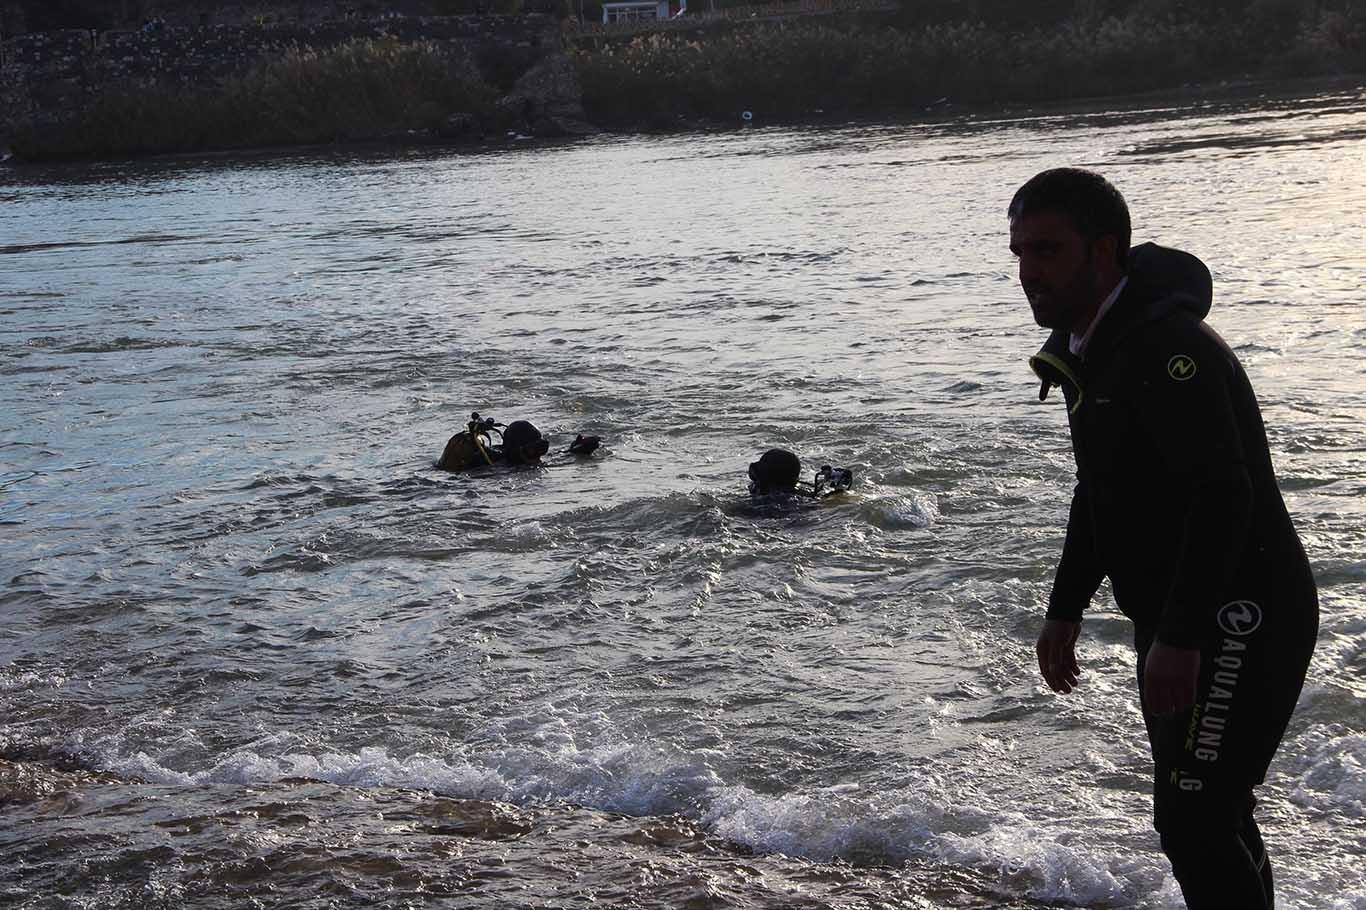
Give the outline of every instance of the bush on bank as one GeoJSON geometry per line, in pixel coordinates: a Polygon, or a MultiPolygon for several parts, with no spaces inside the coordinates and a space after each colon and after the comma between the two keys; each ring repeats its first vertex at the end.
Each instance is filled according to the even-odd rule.
{"type": "Polygon", "coordinates": [[[575,52],[589,118],[605,124],[697,117],[731,117],[743,109],[778,115],[804,114],[818,109],[856,112],[925,107],[943,98],[966,103],[1061,100],[1154,90],[1197,81],[1252,75],[1281,76],[1366,71],[1366,22],[1351,13],[1313,7],[1283,33],[1268,37],[1254,18],[1196,19],[1137,9],[1120,16],[1084,16],[1021,33],[977,22],[944,22],[909,27],[835,26],[808,19],[744,26],[720,25],[701,33],[661,32],[575,52]]]}
{"type": "Polygon", "coordinates": [[[411,129],[435,129],[456,111],[486,117],[492,110],[496,91],[485,83],[473,61],[436,43],[404,44],[396,41],[365,39],[324,50],[293,48],[272,59],[264,60],[212,91],[159,83],[102,96],[83,115],[58,124],[21,128],[12,144],[21,157],[35,159],[191,151],[376,138],[411,129]]]}

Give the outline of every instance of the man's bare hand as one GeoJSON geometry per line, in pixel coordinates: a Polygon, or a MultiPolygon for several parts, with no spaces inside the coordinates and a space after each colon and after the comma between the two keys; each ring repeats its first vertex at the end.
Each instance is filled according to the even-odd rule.
{"type": "Polygon", "coordinates": [[[1069,693],[1078,683],[1080,672],[1075,653],[1075,645],[1080,633],[1081,623],[1047,619],[1039,636],[1036,648],[1041,675],[1054,692],[1069,693]]]}
{"type": "Polygon", "coordinates": [[[1199,649],[1181,648],[1167,645],[1159,641],[1154,641],[1148,652],[1145,662],[1143,691],[1144,703],[1149,713],[1159,715],[1183,711],[1195,703],[1201,656],[1199,649]]]}

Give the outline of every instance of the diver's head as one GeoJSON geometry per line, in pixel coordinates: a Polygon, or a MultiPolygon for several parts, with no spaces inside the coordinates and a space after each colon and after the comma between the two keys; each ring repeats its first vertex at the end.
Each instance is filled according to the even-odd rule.
{"type": "Polygon", "coordinates": [[[758,494],[764,494],[776,492],[790,492],[795,490],[801,471],[801,463],[797,456],[789,451],[777,448],[768,450],[762,454],[758,461],[751,463],[748,471],[751,482],[751,492],[758,494]]]}
{"type": "Polygon", "coordinates": [[[535,426],[527,421],[514,421],[506,427],[502,434],[502,450],[506,461],[510,464],[538,464],[541,457],[548,451],[549,443],[535,426]]]}

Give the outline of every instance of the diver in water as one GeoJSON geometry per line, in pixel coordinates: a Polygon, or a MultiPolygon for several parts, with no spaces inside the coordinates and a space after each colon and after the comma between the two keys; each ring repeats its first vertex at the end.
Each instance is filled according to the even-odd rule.
{"type": "MultiPolygon", "coordinates": [[[[540,466],[549,449],[549,440],[529,421],[519,420],[506,425],[495,422],[493,418],[482,418],[477,412],[472,414],[466,428],[449,439],[435,468],[455,472],[496,465],[515,466],[540,466]],[[493,443],[495,433],[499,438],[499,442],[493,443]]],[[[590,455],[601,445],[600,437],[577,435],[565,454],[590,455]]]]}
{"type": "Polygon", "coordinates": [[[853,481],[852,470],[824,465],[809,482],[800,480],[802,470],[800,458],[788,450],[774,448],[764,452],[757,461],[749,465],[748,473],[750,480],[749,488],[751,496],[790,496],[814,499],[821,499],[849,489],[853,481]]]}

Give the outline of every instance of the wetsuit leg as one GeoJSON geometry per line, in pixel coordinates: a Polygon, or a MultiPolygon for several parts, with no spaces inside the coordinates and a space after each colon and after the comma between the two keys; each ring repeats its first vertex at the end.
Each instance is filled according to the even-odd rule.
{"type": "Polygon", "coordinates": [[[1162,847],[1168,857],[1188,907],[1197,910],[1212,908],[1239,908],[1243,910],[1271,910],[1275,898],[1267,887],[1269,880],[1269,860],[1252,816],[1253,799],[1249,793],[1245,806],[1211,806],[1209,811],[1218,814],[1196,820],[1188,816],[1177,819],[1165,818],[1160,829],[1162,847]]]}
{"type": "Polygon", "coordinates": [[[1244,828],[1241,835],[1243,842],[1254,857],[1260,855],[1261,861],[1259,870],[1264,893],[1267,898],[1267,904],[1269,908],[1274,907],[1274,892],[1272,870],[1272,865],[1260,832],[1251,811],[1246,816],[1244,828]]]}
{"type": "MultiPolygon", "coordinates": [[[[1158,718],[1143,710],[1154,759],[1154,823],[1189,908],[1196,910],[1226,907],[1267,910],[1273,906],[1270,863],[1253,815],[1253,788],[1262,781],[1299,697],[1317,630],[1317,600],[1311,587],[1289,608],[1247,600],[1226,606],[1213,621],[1203,654],[1196,705],[1188,711],[1158,718]]],[[[1141,694],[1143,666],[1154,632],[1140,628],[1136,633],[1139,685],[1141,694]]]]}

